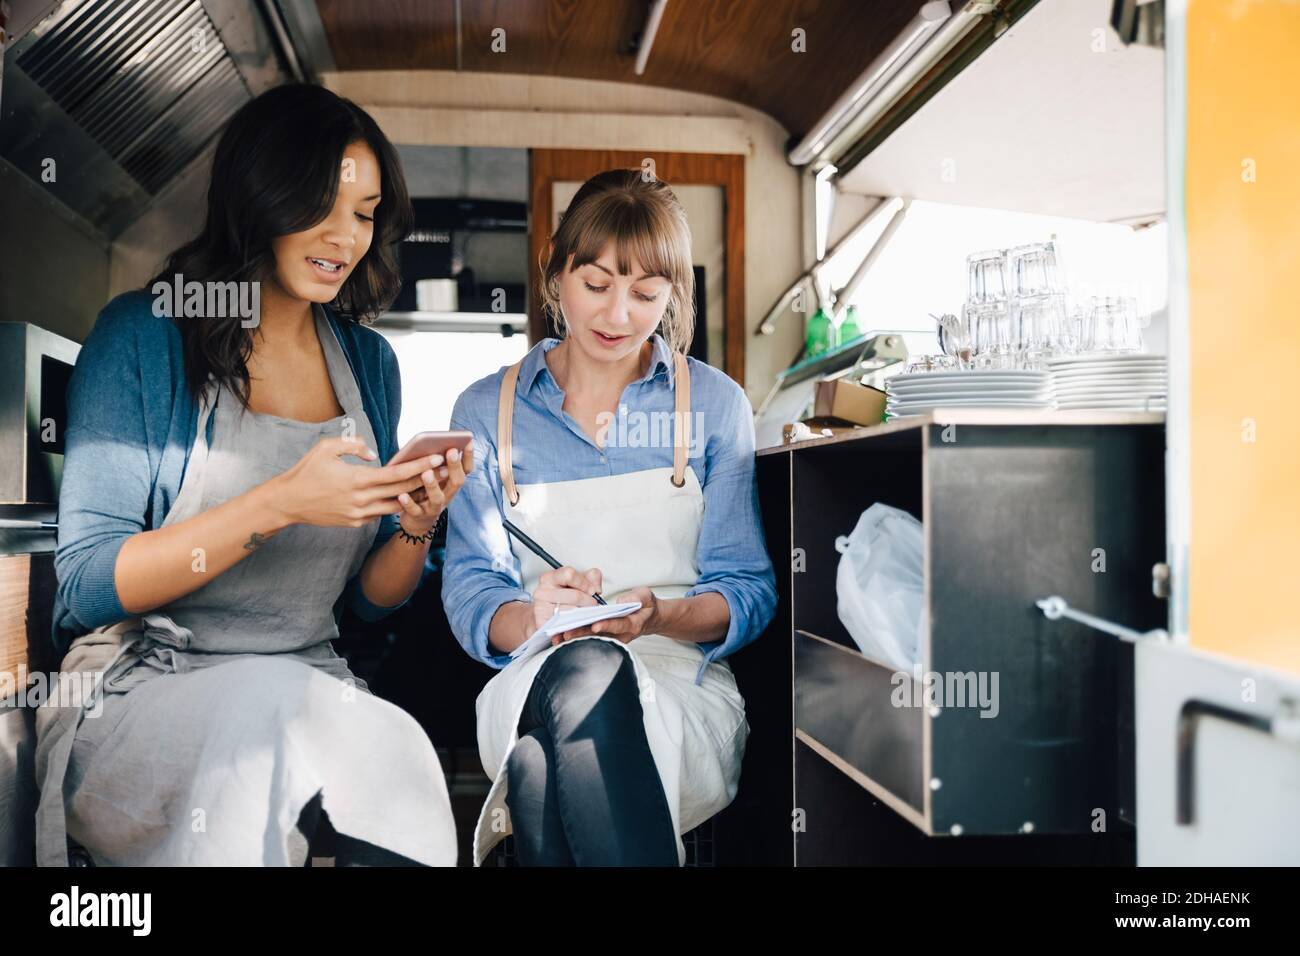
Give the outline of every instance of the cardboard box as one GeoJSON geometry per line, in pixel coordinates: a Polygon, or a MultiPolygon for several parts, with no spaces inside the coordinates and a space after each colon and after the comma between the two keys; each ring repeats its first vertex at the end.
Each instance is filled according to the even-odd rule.
{"type": "Polygon", "coordinates": [[[814,417],[822,419],[835,419],[841,422],[860,425],[877,425],[885,420],[886,392],[842,379],[834,379],[817,382],[814,405],[814,417]]]}

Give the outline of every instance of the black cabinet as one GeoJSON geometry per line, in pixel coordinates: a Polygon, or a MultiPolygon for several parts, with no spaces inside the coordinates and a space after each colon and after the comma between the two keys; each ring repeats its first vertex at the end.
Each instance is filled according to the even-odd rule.
{"type": "Polygon", "coordinates": [[[758,473],[765,526],[783,600],[766,640],[791,648],[793,823],[796,863],[913,862],[1132,862],[1132,708],[1130,646],[1067,619],[1048,621],[1034,602],[1056,593],[1081,610],[1142,630],[1163,626],[1166,608],[1150,591],[1151,567],[1164,559],[1164,427],[1158,414],[945,412],[759,453],[758,473]],[[877,501],[905,510],[924,522],[926,619],[919,666],[908,673],[861,653],[837,614],[835,538],[851,532],[861,512],[877,501]]]}

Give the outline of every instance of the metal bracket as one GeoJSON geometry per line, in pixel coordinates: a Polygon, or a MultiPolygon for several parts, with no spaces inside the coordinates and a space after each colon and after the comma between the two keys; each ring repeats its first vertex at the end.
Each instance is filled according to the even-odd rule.
{"type": "Polygon", "coordinates": [[[1061,596],[1053,595],[1035,602],[1048,620],[1056,620],[1065,617],[1133,644],[1146,639],[1168,640],[1168,633],[1163,629],[1140,632],[1089,614],[1073,609],[1061,596]]]}
{"type": "Polygon", "coordinates": [[[1152,569],[1152,593],[1156,598],[1167,600],[1171,594],[1171,588],[1170,583],[1171,573],[1169,565],[1163,561],[1154,565],[1152,569]]]}

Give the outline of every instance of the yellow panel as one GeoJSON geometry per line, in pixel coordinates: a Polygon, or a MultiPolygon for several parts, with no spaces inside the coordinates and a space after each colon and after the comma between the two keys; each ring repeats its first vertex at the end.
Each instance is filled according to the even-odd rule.
{"type": "Polygon", "coordinates": [[[1300,383],[1300,3],[1295,0],[1189,0],[1186,23],[1187,93],[1186,198],[1190,365],[1190,636],[1192,645],[1300,673],[1300,383]]]}

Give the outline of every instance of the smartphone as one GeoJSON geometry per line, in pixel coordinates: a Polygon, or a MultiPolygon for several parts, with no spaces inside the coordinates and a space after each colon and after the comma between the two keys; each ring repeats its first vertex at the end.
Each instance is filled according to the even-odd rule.
{"type": "Polygon", "coordinates": [[[421,432],[412,437],[393,457],[388,463],[390,465],[408,461],[415,458],[440,454],[445,458],[447,452],[453,448],[460,448],[464,454],[473,439],[471,431],[459,431],[421,432]]]}

